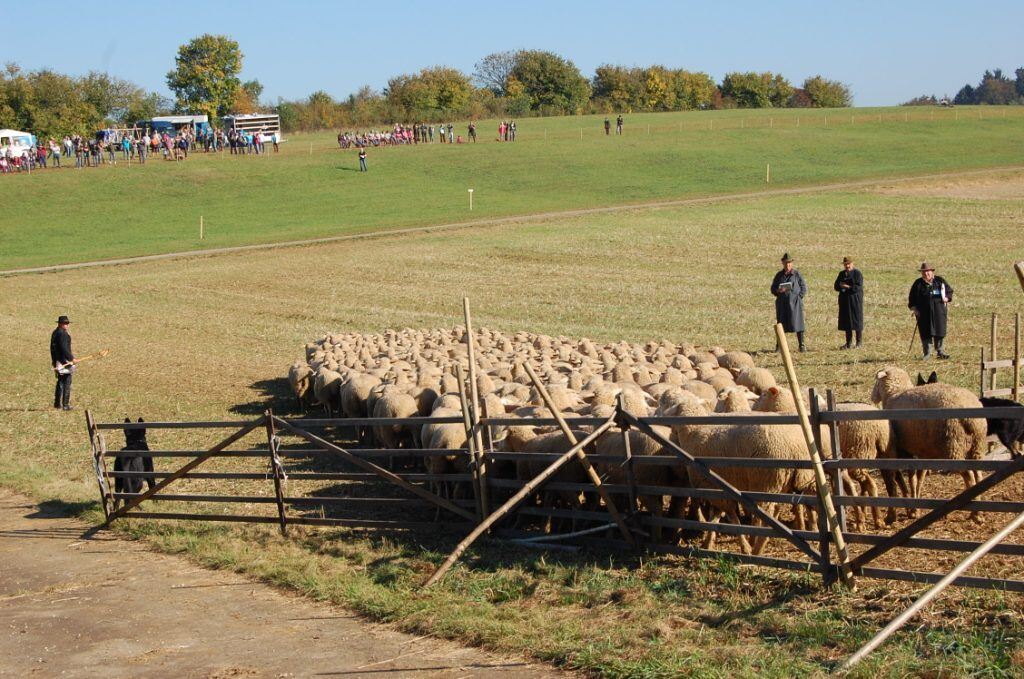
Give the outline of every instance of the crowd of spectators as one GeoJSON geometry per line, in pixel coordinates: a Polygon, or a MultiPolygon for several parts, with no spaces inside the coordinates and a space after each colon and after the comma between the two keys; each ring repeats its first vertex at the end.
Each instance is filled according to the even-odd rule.
{"type": "Polygon", "coordinates": [[[174,133],[132,129],[124,130],[110,129],[97,132],[94,137],[83,137],[79,135],[66,135],[60,142],[53,138],[37,140],[35,145],[30,147],[0,146],[0,174],[27,172],[71,166],[73,160],[75,168],[98,167],[105,164],[116,165],[118,160],[144,164],[150,156],[158,154],[165,160],[181,161],[188,158],[189,153],[200,151],[214,153],[227,150],[234,155],[257,155],[265,153],[269,143],[275,152],[279,151],[280,133],[240,131],[232,130],[228,132],[211,129],[197,133],[186,127],[174,133]]]}

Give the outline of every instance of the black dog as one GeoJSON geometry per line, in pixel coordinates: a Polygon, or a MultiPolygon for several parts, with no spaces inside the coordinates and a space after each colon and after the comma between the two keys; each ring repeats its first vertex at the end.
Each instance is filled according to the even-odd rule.
{"type": "MultiPolygon", "coordinates": [[[[989,435],[995,435],[1013,456],[1018,456],[1022,454],[1018,449],[1017,444],[1024,443],[1024,418],[986,418],[989,435]]],[[[979,400],[985,408],[1002,407],[1024,407],[1020,404],[1010,399],[984,397],[979,400]]]]}
{"type": "MultiPolygon", "coordinates": [[[[154,468],[151,456],[139,454],[140,455],[117,456],[115,460],[114,471],[133,472],[153,472],[154,468]]],[[[146,429],[126,429],[124,430],[125,438],[125,445],[122,451],[149,451],[146,435],[146,429]]],[[[117,476],[115,480],[115,492],[137,494],[142,492],[143,479],[139,477],[125,477],[117,476]]],[[[154,478],[148,477],[144,480],[151,490],[155,485],[154,478]]],[[[131,423],[130,418],[125,417],[125,423],[131,423]]],[[[143,418],[139,417],[138,422],[144,422],[143,418]]],[[[120,503],[115,499],[115,508],[120,503]]]]}

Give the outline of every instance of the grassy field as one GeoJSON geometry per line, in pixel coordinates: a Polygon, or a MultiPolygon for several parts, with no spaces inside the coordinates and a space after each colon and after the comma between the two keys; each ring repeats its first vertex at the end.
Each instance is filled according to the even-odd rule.
{"type": "MultiPolygon", "coordinates": [[[[52,378],[47,368],[46,339],[57,313],[70,313],[78,352],[110,347],[110,357],[85,366],[76,378],[76,403],[108,421],[127,414],[154,419],[221,419],[290,408],[281,377],[304,343],[328,331],[450,326],[460,322],[460,297],[472,298],[476,323],[496,328],[637,341],[664,337],[756,351],[758,361],[780,373],[771,335],[772,305],[767,289],[782,250],[793,253],[808,284],[809,353],[797,357],[804,384],[835,388],[842,399],[865,400],[876,368],[894,362],[913,370],[939,368],[943,380],[976,388],[978,346],[987,341],[989,312],[1010,315],[1024,304],[1009,265],[1024,256],[1021,225],[1024,172],[966,180],[663,209],[251,253],[0,279],[0,304],[5,350],[0,355],[0,423],[0,483],[96,515],[83,417],[49,409],[52,378]],[[905,355],[911,327],[904,299],[919,260],[930,259],[957,290],[948,343],[955,359],[931,365],[905,355]],[[857,353],[839,352],[831,285],[843,254],[852,254],[867,278],[867,347],[857,353]]],[[[411,630],[534,655],[558,664],[616,677],[824,675],[908,603],[916,588],[864,580],[856,593],[820,591],[814,578],[714,562],[595,554],[578,557],[512,551],[499,543],[484,544],[437,589],[423,594],[417,587],[454,541],[449,537],[375,535],[311,529],[286,542],[265,529],[149,524],[121,527],[209,566],[239,570],[411,630]]],[[[1017,595],[953,590],[863,665],[853,676],[1024,676],[1024,598],[1017,595]]],[[[150,442],[166,447],[168,435],[152,433],[150,442]]],[[[840,166],[818,168],[842,175],[840,166]]],[[[991,518],[981,532],[996,530],[991,518]]]]}
{"type": "Polygon", "coordinates": [[[502,216],[760,190],[765,188],[766,165],[770,163],[773,188],[1024,163],[1024,110],[961,107],[955,110],[882,108],[878,109],[689,112],[627,116],[624,137],[604,136],[600,116],[520,120],[516,144],[493,143],[496,121],[480,121],[481,142],[475,145],[436,145],[370,150],[368,174],[358,174],[355,151],[338,150],[333,133],[292,136],[277,156],[245,157],[195,155],[182,164],[153,159],[144,167],[125,165],[4,177],[3,190],[18,206],[0,216],[0,270],[88,260],[337,235],[502,216]],[[468,188],[474,188],[474,211],[468,211],[468,188]],[[205,221],[205,239],[199,240],[199,217],[205,221]]]}

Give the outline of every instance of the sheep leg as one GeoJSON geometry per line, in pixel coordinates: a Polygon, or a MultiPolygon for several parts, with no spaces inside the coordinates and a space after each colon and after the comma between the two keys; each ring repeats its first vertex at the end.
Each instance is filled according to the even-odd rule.
{"type": "MultiPolygon", "coordinates": [[[[766,535],[762,536],[754,536],[752,548],[750,554],[755,555],[760,555],[768,543],[769,537],[766,535]]],[[[763,508],[765,513],[774,518],[776,506],[775,503],[768,503],[763,508]]],[[[759,526],[764,524],[760,517],[755,517],[751,524],[759,526]]]]}
{"type": "MultiPolygon", "coordinates": [[[[973,470],[969,470],[961,473],[965,486],[965,490],[969,489],[977,483],[977,476],[973,470]]],[[[970,514],[970,519],[973,523],[978,524],[984,523],[983,522],[978,512],[975,511],[970,514]]]]}
{"type": "MultiPolygon", "coordinates": [[[[878,498],[878,489],[877,485],[869,473],[864,472],[857,480],[861,488],[861,495],[865,494],[873,498],[878,498]]],[[[872,505],[871,510],[872,518],[876,529],[880,528],[881,524],[881,513],[879,507],[872,505]]]]}
{"type": "MultiPolygon", "coordinates": [[[[641,505],[656,518],[662,518],[664,515],[664,504],[663,497],[659,495],[646,495],[640,497],[641,505]]],[[[651,540],[656,544],[661,543],[662,539],[662,526],[654,524],[651,528],[651,540]]]]}
{"type": "MultiPolygon", "coordinates": [[[[741,552],[746,555],[749,555],[753,553],[752,547],[746,535],[742,534],[738,535],[741,552]]],[[[733,508],[728,511],[727,517],[731,523],[739,525],[742,524],[736,508],[733,508]]],[[[757,525],[758,521],[758,517],[754,517],[751,522],[751,525],[757,525]]]]}
{"type": "MultiPolygon", "coordinates": [[[[854,485],[854,481],[850,474],[845,470],[843,470],[841,476],[842,481],[846,490],[847,495],[853,497],[859,496],[858,488],[854,485]]],[[[860,531],[863,529],[865,514],[862,505],[853,505],[853,522],[855,530],[860,531]]]]}
{"type": "MultiPolygon", "coordinates": [[[[705,538],[702,543],[702,548],[706,550],[710,550],[714,548],[717,534],[714,530],[709,530],[705,536],[705,538]]],[[[717,524],[725,513],[719,510],[709,522],[712,524],[717,524]]],[[[698,508],[698,515],[703,522],[703,513],[698,508]]]]}

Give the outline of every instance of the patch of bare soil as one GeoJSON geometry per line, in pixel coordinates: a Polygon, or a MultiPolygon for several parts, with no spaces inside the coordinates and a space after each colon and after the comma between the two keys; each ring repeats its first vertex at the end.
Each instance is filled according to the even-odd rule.
{"type": "Polygon", "coordinates": [[[138,543],[117,539],[108,532],[93,533],[84,524],[0,490],[0,601],[4,624],[0,632],[0,677],[103,677],[246,678],[320,676],[373,677],[560,677],[554,669],[520,660],[496,657],[483,651],[425,637],[414,637],[363,621],[345,610],[287,595],[275,589],[234,574],[197,568],[184,559],[150,552],[138,543]]]}
{"type": "Polygon", "coordinates": [[[1015,173],[976,177],[956,177],[936,179],[918,182],[911,182],[879,186],[872,191],[888,195],[898,195],[954,198],[972,200],[1024,200],[1024,173],[1015,173]]]}

